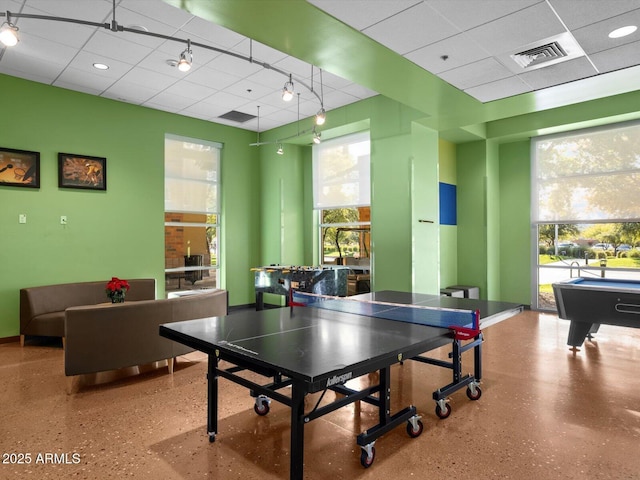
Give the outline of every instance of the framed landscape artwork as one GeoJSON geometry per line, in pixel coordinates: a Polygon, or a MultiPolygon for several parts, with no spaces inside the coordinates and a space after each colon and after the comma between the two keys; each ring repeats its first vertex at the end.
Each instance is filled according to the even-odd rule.
{"type": "Polygon", "coordinates": [[[58,179],[59,187],[64,188],[68,188],[98,190],[106,190],[106,158],[65,153],[58,153],[58,179]]]}
{"type": "Polygon", "coordinates": [[[0,186],[12,186],[36,188],[40,188],[40,153],[29,151],[4,148],[0,147],[0,186]]]}

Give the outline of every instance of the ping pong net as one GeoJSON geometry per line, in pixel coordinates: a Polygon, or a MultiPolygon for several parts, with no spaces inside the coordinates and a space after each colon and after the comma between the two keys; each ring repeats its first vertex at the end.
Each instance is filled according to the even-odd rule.
{"type": "Polygon", "coordinates": [[[339,297],[309,293],[291,290],[289,303],[291,307],[299,306],[319,308],[366,316],[448,329],[452,330],[456,339],[467,340],[475,337],[480,334],[479,321],[480,311],[455,309],[422,305],[404,304],[360,299],[351,297],[339,297]]]}

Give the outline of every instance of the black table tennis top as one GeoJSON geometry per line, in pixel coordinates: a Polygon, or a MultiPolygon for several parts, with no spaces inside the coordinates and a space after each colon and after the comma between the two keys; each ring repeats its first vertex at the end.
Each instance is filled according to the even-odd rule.
{"type": "MultiPolygon", "coordinates": [[[[319,391],[333,381],[343,381],[418,355],[451,342],[451,332],[447,329],[349,314],[343,312],[306,307],[285,307],[260,311],[241,311],[226,316],[205,318],[160,325],[160,335],[221,358],[230,360],[242,366],[254,366],[267,372],[277,372],[308,384],[308,391],[319,391]]],[[[374,299],[402,303],[400,299],[420,301],[427,300],[419,294],[386,291],[373,294],[374,299]]],[[[496,304],[494,314],[501,314],[496,304]]],[[[514,304],[505,304],[510,310],[514,304]]],[[[445,299],[443,303],[451,303],[445,299]]]]}

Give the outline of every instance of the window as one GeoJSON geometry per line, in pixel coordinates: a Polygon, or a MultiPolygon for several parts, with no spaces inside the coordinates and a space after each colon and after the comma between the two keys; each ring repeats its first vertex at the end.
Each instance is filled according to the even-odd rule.
{"type": "Polygon", "coordinates": [[[166,292],[218,287],[217,274],[219,266],[219,245],[218,240],[220,219],[219,206],[219,177],[221,144],[171,135],[165,135],[165,270],[166,292]]]}
{"type": "Polygon", "coordinates": [[[532,219],[535,235],[534,243],[537,249],[535,270],[538,280],[533,282],[537,289],[533,296],[538,308],[555,310],[555,304],[551,284],[555,281],[574,276],[605,276],[609,278],[640,278],[640,197],[636,194],[640,186],[640,123],[635,122],[583,130],[532,139],[532,219]]]}
{"type": "Polygon", "coordinates": [[[319,230],[320,246],[320,263],[324,265],[329,264],[349,265],[355,270],[368,273],[370,266],[370,149],[369,132],[365,132],[329,140],[313,147],[313,168],[314,208],[320,212],[319,230]]]}
{"type": "Polygon", "coordinates": [[[315,209],[323,209],[370,206],[370,148],[369,133],[365,132],[329,140],[313,147],[313,193],[315,209]]]}
{"type": "Polygon", "coordinates": [[[533,218],[534,223],[555,222],[572,222],[640,220],[640,197],[637,193],[640,182],[640,123],[633,123],[612,127],[586,130],[565,134],[536,138],[532,143],[534,161],[533,218]]]}

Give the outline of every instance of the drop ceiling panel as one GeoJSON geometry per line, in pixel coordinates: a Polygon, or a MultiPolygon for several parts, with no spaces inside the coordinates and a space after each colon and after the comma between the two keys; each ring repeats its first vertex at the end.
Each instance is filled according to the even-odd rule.
{"type": "MultiPolygon", "coordinates": [[[[264,68],[257,64],[248,62],[244,60],[236,58],[232,56],[221,54],[219,54],[208,62],[207,66],[212,69],[222,72],[233,72],[233,76],[239,78],[244,78],[260,71],[264,68]]],[[[283,85],[286,80],[284,77],[279,77],[283,85]]]]}
{"type": "Polygon", "coordinates": [[[210,87],[186,81],[176,82],[160,93],[163,95],[175,95],[187,98],[193,100],[203,100],[218,92],[218,91],[210,87]]]}
{"type": "MultiPolygon", "coordinates": [[[[576,30],[573,32],[574,36],[586,53],[595,53],[638,41],[638,35],[630,35],[620,38],[608,38],[609,33],[621,26],[619,18],[613,18],[598,22],[576,30]]],[[[630,25],[636,25],[640,26],[640,9],[631,12],[625,16],[625,24],[630,25]]]]}
{"type": "Polygon", "coordinates": [[[113,85],[101,95],[105,97],[138,105],[142,104],[158,93],[153,88],[126,81],[121,79],[113,85]]]}
{"type": "Polygon", "coordinates": [[[154,96],[148,101],[144,103],[144,106],[155,107],[160,107],[169,111],[180,111],[191,106],[195,103],[194,99],[175,94],[176,93],[169,93],[165,91],[154,96]]]}
{"type": "Polygon", "coordinates": [[[261,83],[254,80],[247,79],[243,79],[226,88],[226,91],[231,94],[245,99],[248,101],[254,100],[263,96],[270,94],[280,97],[280,95],[273,92],[273,89],[262,85],[261,83]]]}
{"type": "Polygon", "coordinates": [[[363,30],[365,34],[382,44],[401,54],[405,54],[414,50],[456,34],[459,31],[437,12],[424,3],[420,3],[363,30]]]}
{"type": "MultiPolygon", "coordinates": [[[[89,18],[96,22],[102,22],[110,20],[112,8],[112,2],[108,0],[92,0],[88,1],[66,0],[29,0],[21,13],[36,13],[69,18],[81,18],[85,19],[89,18]]],[[[15,3],[21,5],[25,2],[20,1],[15,3]]]]}
{"type": "Polygon", "coordinates": [[[545,38],[565,32],[566,30],[551,8],[544,1],[524,9],[469,30],[468,35],[490,54],[496,55],[545,38]]]}
{"type": "Polygon", "coordinates": [[[313,4],[340,20],[358,30],[362,30],[411,7],[422,3],[418,0],[376,0],[374,9],[371,0],[307,0],[313,4]]]}
{"type": "MultiPolygon", "coordinates": [[[[204,118],[209,119],[213,117],[216,117],[225,113],[234,108],[232,107],[226,106],[219,100],[212,97],[206,100],[195,103],[188,107],[180,111],[180,113],[189,116],[194,116],[198,118],[204,118]]],[[[233,105],[238,105],[234,101],[233,105]]]]}
{"type": "Polygon", "coordinates": [[[488,102],[532,91],[531,87],[523,82],[520,78],[513,76],[467,89],[465,92],[483,102],[488,102]]]}
{"type": "MultiPolygon", "coordinates": [[[[120,0],[118,5],[131,11],[135,11],[146,17],[173,27],[179,28],[190,21],[194,16],[183,10],[177,9],[164,2],[159,2],[151,0],[120,0]]],[[[108,13],[111,14],[111,5],[109,5],[108,13]]],[[[117,19],[119,14],[119,8],[117,8],[117,19]]],[[[110,0],[108,3],[111,4],[110,0]]]]}
{"type": "MultiPolygon", "coordinates": [[[[24,39],[24,43],[23,47],[18,54],[18,56],[24,55],[36,59],[41,59],[64,66],[68,64],[75,56],[77,50],[71,47],[47,40],[37,36],[33,36],[25,32],[20,35],[24,39]]],[[[13,49],[11,53],[17,52],[13,49]]]]}
{"type": "Polygon", "coordinates": [[[123,76],[121,80],[142,86],[160,91],[167,88],[176,82],[175,78],[145,69],[141,67],[134,67],[123,76]]]}
{"type": "Polygon", "coordinates": [[[282,60],[287,57],[287,55],[263,44],[259,42],[249,40],[245,38],[244,40],[229,49],[231,51],[239,54],[247,58],[251,57],[262,62],[269,64],[274,64],[282,60]]]}
{"type": "Polygon", "coordinates": [[[350,84],[340,88],[339,90],[345,93],[360,99],[363,99],[378,95],[378,93],[374,91],[362,86],[355,83],[350,84]]]}
{"type": "Polygon", "coordinates": [[[109,34],[99,30],[87,43],[84,49],[88,52],[95,53],[101,55],[134,65],[143,60],[152,50],[151,48],[127,41],[123,36],[118,36],[109,34]]]}
{"type": "MultiPolygon", "coordinates": [[[[271,65],[283,71],[292,73],[294,77],[302,80],[306,80],[310,79],[312,74],[310,65],[295,58],[290,56],[284,58],[271,65]]],[[[318,79],[319,69],[314,67],[313,72],[316,82],[318,79]]]]}
{"type": "Polygon", "coordinates": [[[629,43],[612,49],[590,55],[590,58],[601,73],[609,72],[625,68],[629,62],[640,64],[640,42],[629,43]]]}
{"type": "Polygon", "coordinates": [[[440,41],[416,50],[406,55],[407,58],[423,68],[435,74],[439,74],[446,71],[481,60],[489,56],[489,54],[470,39],[466,33],[461,33],[440,41]],[[446,60],[441,57],[447,56],[446,60]]]}
{"type": "Polygon", "coordinates": [[[493,58],[487,58],[477,62],[457,68],[443,72],[440,77],[460,89],[465,90],[472,87],[495,81],[512,76],[511,72],[493,58]]]}
{"type": "Polygon", "coordinates": [[[183,77],[184,79],[197,84],[206,86],[218,90],[223,90],[239,81],[241,78],[205,66],[189,72],[186,76],[183,77]]]}
{"type": "Polygon", "coordinates": [[[465,31],[492,21],[501,17],[505,17],[518,11],[539,3],[545,3],[541,0],[458,0],[425,0],[429,6],[447,18],[461,31],[465,31]]]}
{"type": "Polygon", "coordinates": [[[523,73],[520,76],[524,82],[536,89],[542,89],[552,85],[557,85],[588,77],[597,73],[591,63],[584,56],[576,59],[523,73]]]}
{"type": "MultiPolygon", "coordinates": [[[[91,37],[96,32],[96,27],[65,23],[38,20],[27,18],[19,18],[16,23],[20,29],[20,33],[21,43],[24,39],[24,35],[34,36],[78,49],[82,47],[91,37]]],[[[43,14],[41,11],[36,14],[43,14]]]]}
{"type": "Polygon", "coordinates": [[[181,37],[188,38],[193,35],[197,36],[207,43],[219,48],[228,50],[243,42],[244,37],[236,33],[207,21],[198,17],[192,17],[181,29],[182,32],[181,37]]]}
{"type": "Polygon", "coordinates": [[[11,53],[5,53],[2,59],[2,68],[0,72],[10,75],[42,83],[51,84],[64,70],[63,66],[45,59],[36,58],[25,55],[18,55],[11,53]]]}
{"type": "Polygon", "coordinates": [[[557,13],[569,29],[575,29],[609,18],[615,17],[630,11],[640,8],[639,0],[550,0],[551,4],[557,13]]]}
{"type": "Polygon", "coordinates": [[[110,87],[114,83],[114,79],[100,75],[100,71],[94,69],[96,73],[91,72],[68,67],[61,73],[53,85],[65,88],[76,89],[87,93],[91,93],[95,95],[99,95],[110,87]]]}

